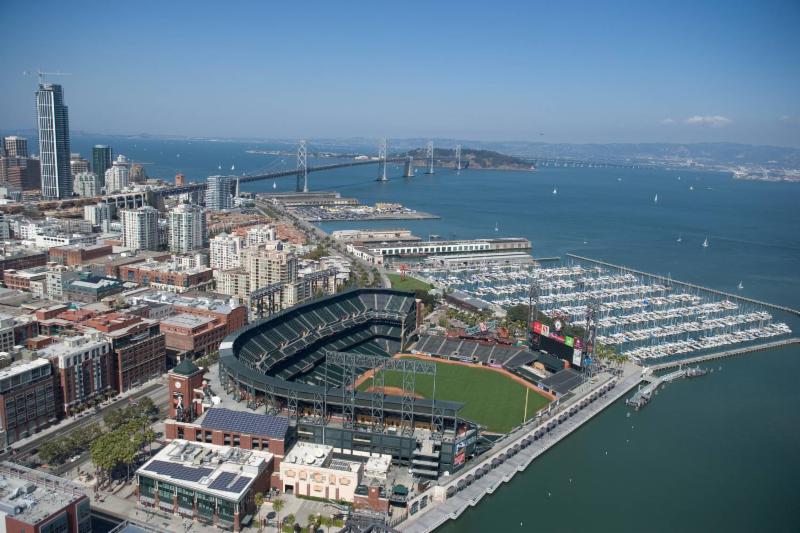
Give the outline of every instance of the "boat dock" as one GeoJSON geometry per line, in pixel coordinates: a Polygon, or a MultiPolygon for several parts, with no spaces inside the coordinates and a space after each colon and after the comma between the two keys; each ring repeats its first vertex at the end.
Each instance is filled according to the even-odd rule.
{"type": "Polygon", "coordinates": [[[657,280],[663,283],[669,283],[707,292],[730,299],[739,300],[795,315],[800,317],[800,310],[781,305],[763,301],[719,290],[698,285],[692,283],[679,281],[662,275],[652,274],[627,267],[569,253],[565,256],[582,261],[592,263],[623,272],[631,273],[643,276],[647,276],[657,280]]]}
{"type": "Polygon", "coordinates": [[[642,379],[641,367],[629,365],[622,377],[611,377],[593,385],[586,384],[582,393],[562,402],[548,415],[529,422],[497,442],[494,448],[484,456],[479,457],[475,464],[450,477],[439,480],[439,484],[409,502],[409,508],[419,509],[403,521],[394,521],[389,524],[400,531],[415,533],[431,532],[449,520],[456,519],[469,507],[477,505],[483,497],[494,492],[518,473],[524,471],[531,462],[634,388],[642,379]]]}
{"type": "Polygon", "coordinates": [[[800,343],[800,338],[793,337],[775,341],[713,353],[690,358],[651,365],[648,368],[654,371],[672,368],[682,365],[689,365],[749,353],[771,349],[800,343]]]}
{"type": "Polygon", "coordinates": [[[647,405],[658,388],[662,385],[683,377],[694,377],[705,374],[705,371],[698,368],[679,368],[681,369],[665,375],[657,376],[650,372],[642,376],[642,380],[648,383],[644,387],[640,386],[634,396],[626,400],[626,405],[633,407],[637,410],[647,405]]]}

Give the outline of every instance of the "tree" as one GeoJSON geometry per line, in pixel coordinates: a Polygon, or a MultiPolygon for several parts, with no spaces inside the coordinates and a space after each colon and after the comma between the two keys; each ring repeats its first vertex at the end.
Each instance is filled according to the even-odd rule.
{"type": "Polygon", "coordinates": [[[529,306],[525,304],[517,304],[508,309],[507,314],[507,319],[514,322],[521,322],[525,323],[528,321],[529,313],[529,306]]]}
{"type": "Polygon", "coordinates": [[[263,492],[257,492],[254,496],[254,503],[256,506],[256,510],[257,518],[259,526],[259,531],[263,530],[263,525],[261,517],[261,509],[264,502],[264,496],[263,492]]]}
{"type": "Polygon", "coordinates": [[[272,502],[273,508],[276,514],[276,519],[278,526],[279,531],[281,528],[280,513],[282,509],[283,509],[285,505],[285,501],[279,498],[275,498],[272,502]]]}

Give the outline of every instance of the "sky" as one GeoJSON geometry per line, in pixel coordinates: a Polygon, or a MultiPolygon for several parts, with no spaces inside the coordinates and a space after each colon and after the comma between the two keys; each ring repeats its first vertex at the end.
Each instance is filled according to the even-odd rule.
{"type": "Polygon", "coordinates": [[[723,141],[800,147],[800,1],[790,1],[502,2],[327,2],[201,1],[71,2],[39,0],[34,2],[0,1],[0,95],[0,129],[7,131],[35,129],[34,93],[37,80],[23,71],[60,71],[72,74],[48,78],[63,85],[73,131],[113,134],[151,134],[225,138],[405,137],[578,143],[723,141]]]}

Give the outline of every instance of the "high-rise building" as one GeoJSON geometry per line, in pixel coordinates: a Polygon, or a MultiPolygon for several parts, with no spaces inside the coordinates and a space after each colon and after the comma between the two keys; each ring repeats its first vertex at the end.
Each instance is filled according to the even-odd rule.
{"type": "Polygon", "coordinates": [[[246,246],[250,246],[269,243],[277,240],[276,228],[266,225],[253,226],[246,231],[246,246]]]}
{"type": "Polygon", "coordinates": [[[122,210],[120,213],[120,219],[122,223],[123,245],[132,250],[159,250],[159,232],[158,223],[159,215],[158,210],[150,206],[145,206],[134,210],[122,210]]]}
{"type": "Polygon", "coordinates": [[[181,186],[185,185],[185,175],[181,173],[177,173],[175,177],[175,186],[181,186]]]}
{"type": "Polygon", "coordinates": [[[132,164],[130,171],[130,182],[135,183],[144,183],[147,181],[148,177],[143,165],[141,164],[132,164]]]}
{"type": "Polygon", "coordinates": [[[232,186],[234,178],[230,176],[211,176],[207,179],[206,202],[206,207],[211,210],[222,210],[233,208],[232,193],[232,186]]]}
{"type": "Polygon", "coordinates": [[[3,141],[3,149],[4,147],[6,157],[27,158],[29,153],[28,148],[27,139],[22,137],[14,136],[6,136],[3,141]]]}
{"type": "Polygon", "coordinates": [[[203,248],[206,241],[206,228],[205,209],[199,205],[183,203],[179,205],[168,213],[168,238],[170,251],[177,253],[184,253],[203,248]]]}
{"type": "Polygon", "coordinates": [[[94,226],[101,226],[102,229],[107,229],[114,214],[114,207],[105,202],[100,202],[94,205],[84,206],[84,219],[90,222],[94,226]]]}
{"type": "Polygon", "coordinates": [[[39,85],[39,89],[36,94],[39,138],[39,150],[41,169],[41,193],[44,198],[65,198],[72,195],[72,178],[70,166],[70,145],[68,109],[64,102],[62,86],[56,84],[44,83],[39,85]]]}
{"type": "Polygon", "coordinates": [[[231,235],[224,232],[210,240],[210,265],[213,269],[222,270],[227,270],[241,267],[241,254],[243,246],[243,239],[237,235],[231,235]]]}
{"type": "Polygon", "coordinates": [[[130,161],[123,155],[118,155],[110,169],[107,170],[105,174],[105,185],[107,194],[125,189],[129,185],[130,179],[130,161]]]}
{"type": "Polygon", "coordinates": [[[0,183],[13,186],[21,190],[29,190],[38,189],[41,185],[40,163],[39,159],[27,157],[0,157],[0,183]]]}
{"type": "Polygon", "coordinates": [[[73,188],[74,192],[80,196],[87,197],[92,197],[100,195],[100,184],[97,175],[93,172],[84,171],[79,173],[74,176],[73,188]]]}
{"type": "Polygon", "coordinates": [[[92,165],[91,169],[98,177],[101,182],[101,186],[105,186],[105,172],[111,167],[112,161],[112,148],[106,145],[95,145],[92,150],[92,165]]]}
{"type": "Polygon", "coordinates": [[[280,309],[289,307],[298,303],[298,261],[295,254],[283,249],[282,245],[273,248],[268,245],[260,245],[246,248],[242,253],[242,267],[248,274],[249,280],[248,287],[249,291],[279,283],[283,284],[277,303],[280,309]]]}
{"type": "Polygon", "coordinates": [[[74,188],[74,177],[78,174],[84,172],[89,172],[90,168],[88,159],[82,158],[79,153],[74,153],[70,155],[70,165],[71,173],[73,177],[73,190],[74,188]]]}

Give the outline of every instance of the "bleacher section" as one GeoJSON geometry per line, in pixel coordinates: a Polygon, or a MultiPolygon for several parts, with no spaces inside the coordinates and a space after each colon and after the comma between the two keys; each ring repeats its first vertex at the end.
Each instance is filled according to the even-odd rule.
{"type": "Polygon", "coordinates": [[[513,371],[524,365],[529,365],[536,361],[540,361],[549,369],[556,369],[563,368],[563,362],[557,358],[542,353],[532,352],[525,347],[519,347],[488,343],[447,337],[439,335],[421,335],[414,348],[415,351],[437,356],[467,360],[488,364],[500,365],[507,370],[513,371]]]}
{"type": "MultiPolygon", "coordinates": [[[[282,312],[243,332],[239,340],[237,349],[239,361],[251,369],[289,381],[297,381],[315,385],[322,384],[324,351],[353,351],[372,355],[387,356],[400,350],[400,339],[415,328],[415,299],[413,294],[390,291],[374,290],[370,291],[351,291],[298,306],[282,312]]],[[[332,373],[341,375],[341,368],[328,368],[329,379],[332,373]]]]}

